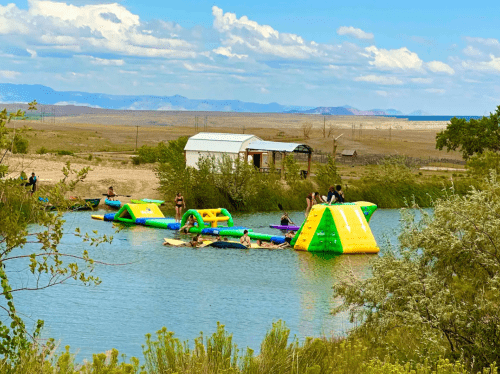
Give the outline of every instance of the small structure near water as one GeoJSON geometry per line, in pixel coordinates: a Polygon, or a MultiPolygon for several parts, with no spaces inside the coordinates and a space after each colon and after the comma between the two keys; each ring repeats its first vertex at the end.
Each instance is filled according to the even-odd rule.
{"type": "Polygon", "coordinates": [[[246,134],[206,133],[202,132],[190,137],[184,149],[186,162],[186,166],[197,168],[198,161],[204,157],[213,157],[216,161],[221,159],[225,154],[232,159],[239,157],[246,160],[262,172],[268,172],[272,164],[275,165],[275,169],[280,172],[284,172],[284,162],[281,169],[276,167],[276,153],[281,153],[283,161],[287,154],[294,153],[304,153],[308,154],[308,169],[303,171],[302,176],[306,177],[310,174],[311,160],[313,149],[309,146],[305,144],[269,141],[265,141],[254,135],[246,134]]]}

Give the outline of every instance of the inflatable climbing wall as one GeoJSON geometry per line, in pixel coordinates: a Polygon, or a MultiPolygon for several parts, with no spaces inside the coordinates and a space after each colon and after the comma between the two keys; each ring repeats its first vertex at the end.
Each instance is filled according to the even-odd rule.
{"type": "Polygon", "coordinates": [[[375,204],[364,202],[357,202],[355,203],[336,204],[331,206],[325,205],[314,205],[309,214],[294,238],[291,243],[296,250],[301,250],[313,252],[327,252],[341,254],[368,253],[378,253],[379,249],[369,226],[368,222],[377,207],[375,204]]]}

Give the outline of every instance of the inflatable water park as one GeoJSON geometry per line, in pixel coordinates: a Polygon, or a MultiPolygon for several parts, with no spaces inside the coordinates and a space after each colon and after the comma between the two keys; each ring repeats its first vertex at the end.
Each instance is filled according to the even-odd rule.
{"type": "MultiPolygon", "coordinates": [[[[317,204],[313,206],[308,216],[301,226],[293,227],[294,231],[299,228],[289,244],[296,250],[314,252],[325,252],[337,254],[367,254],[378,253],[379,249],[369,225],[370,219],[377,208],[375,204],[363,201],[330,205],[324,204],[317,204]]],[[[115,213],[108,213],[104,215],[92,215],[92,219],[129,224],[143,225],[154,228],[173,230],[178,230],[185,225],[191,215],[195,218],[194,226],[188,228],[189,233],[240,238],[247,229],[250,239],[280,244],[285,242],[285,236],[258,233],[247,227],[235,226],[231,215],[225,208],[209,209],[190,209],[185,212],[180,223],[171,218],[165,217],[159,208],[159,204],[155,202],[143,202],[136,204],[125,204],[115,213]]],[[[289,231],[293,226],[284,226],[289,231]]]]}

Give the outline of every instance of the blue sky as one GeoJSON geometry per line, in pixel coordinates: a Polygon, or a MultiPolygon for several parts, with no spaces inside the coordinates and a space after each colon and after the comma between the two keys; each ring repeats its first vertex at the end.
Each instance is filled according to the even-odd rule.
{"type": "Polygon", "coordinates": [[[483,115],[495,110],[500,103],[500,28],[498,20],[500,5],[494,1],[458,1],[381,2],[369,1],[345,2],[323,1],[294,2],[257,0],[246,2],[184,0],[180,2],[126,0],[113,3],[91,0],[53,1],[25,0],[11,3],[0,0],[0,82],[44,84],[57,90],[97,92],[112,94],[156,95],[169,96],[177,94],[194,99],[233,99],[263,103],[276,102],[287,105],[320,106],[350,105],[359,109],[394,108],[407,113],[419,109],[432,114],[483,115]]]}

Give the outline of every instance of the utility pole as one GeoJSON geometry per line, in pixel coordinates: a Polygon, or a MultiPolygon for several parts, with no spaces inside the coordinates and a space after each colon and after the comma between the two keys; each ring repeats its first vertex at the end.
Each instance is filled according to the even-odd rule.
{"type": "Polygon", "coordinates": [[[324,116],[324,124],[323,133],[323,137],[326,138],[326,116],[324,116]]]}
{"type": "Polygon", "coordinates": [[[135,151],[137,151],[138,145],[138,130],[139,126],[136,126],[136,140],[135,151]]]}
{"type": "Polygon", "coordinates": [[[392,126],[390,126],[389,129],[389,138],[390,142],[392,140],[391,129],[392,131],[392,126]]]}

